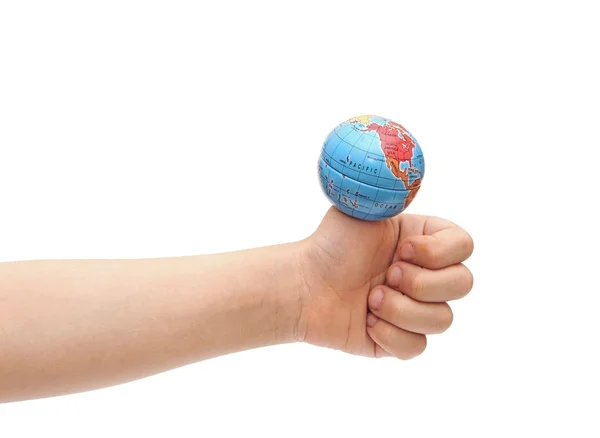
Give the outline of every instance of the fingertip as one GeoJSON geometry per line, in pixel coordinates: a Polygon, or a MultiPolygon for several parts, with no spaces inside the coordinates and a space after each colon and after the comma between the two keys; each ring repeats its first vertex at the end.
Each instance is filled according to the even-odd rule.
{"type": "Polygon", "coordinates": [[[400,249],[400,258],[405,261],[409,261],[414,257],[415,253],[415,249],[413,244],[409,242],[407,242],[402,245],[400,249]]]}
{"type": "Polygon", "coordinates": [[[428,339],[426,335],[420,335],[418,338],[417,346],[413,352],[412,351],[412,355],[409,355],[408,359],[411,359],[421,355],[426,351],[428,343],[428,339]]]}
{"type": "Polygon", "coordinates": [[[465,230],[461,230],[463,231],[465,235],[463,238],[463,244],[465,247],[465,254],[466,252],[465,260],[471,257],[473,253],[475,248],[473,247],[475,246],[473,237],[465,230]]]}
{"type": "Polygon", "coordinates": [[[372,340],[384,350],[394,357],[403,360],[408,360],[416,357],[422,354],[425,350],[427,346],[427,338],[425,335],[406,331],[389,323],[384,320],[380,320],[376,318],[378,324],[374,327],[368,327],[367,331],[372,340]]]}
{"type": "Polygon", "coordinates": [[[384,291],[379,287],[373,290],[370,294],[368,300],[369,308],[373,311],[378,310],[380,307],[382,303],[384,296],[384,291]]]}
{"type": "Polygon", "coordinates": [[[388,270],[387,275],[387,279],[388,285],[393,287],[395,288],[399,287],[401,282],[403,273],[401,268],[399,266],[395,265],[388,270]]]}
{"type": "Polygon", "coordinates": [[[371,328],[375,326],[379,319],[373,314],[372,313],[368,313],[366,321],[367,327],[371,328]]]}

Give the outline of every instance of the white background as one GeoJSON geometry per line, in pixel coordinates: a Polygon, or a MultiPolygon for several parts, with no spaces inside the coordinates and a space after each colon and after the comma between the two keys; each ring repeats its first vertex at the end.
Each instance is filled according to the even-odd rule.
{"type": "Polygon", "coordinates": [[[336,124],[358,114],[379,114],[403,124],[416,136],[424,151],[427,171],[421,191],[407,212],[439,215],[463,225],[474,237],[477,249],[468,264],[476,276],[472,294],[455,305],[455,323],[447,333],[430,339],[427,352],[413,361],[371,360],[305,345],[273,347],[214,359],[121,386],[76,395],[0,406],[0,437],[267,436],[469,436],[599,436],[598,286],[598,177],[600,96],[599,29],[593,2],[498,2],[304,1],[300,2],[232,1],[93,1],[0,1],[0,261],[47,258],[148,257],[219,252],[297,240],[311,234],[329,206],[317,183],[316,165],[323,139],[336,124]]]}

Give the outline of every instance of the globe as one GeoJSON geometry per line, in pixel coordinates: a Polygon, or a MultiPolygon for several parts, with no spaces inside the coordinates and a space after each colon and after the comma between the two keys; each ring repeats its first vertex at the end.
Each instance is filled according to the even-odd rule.
{"type": "Polygon", "coordinates": [[[352,118],[340,124],[331,131],[324,142],[319,162],[319,173],[322,190],[333,205],[342,212],[355,218],[370,221],[378,221],[395,216],[405,210],[416,196],[424,176],[424,159],[422,151],[417,141],[403,126],[386,118],[372,115],[365,115],[352,118]]]}

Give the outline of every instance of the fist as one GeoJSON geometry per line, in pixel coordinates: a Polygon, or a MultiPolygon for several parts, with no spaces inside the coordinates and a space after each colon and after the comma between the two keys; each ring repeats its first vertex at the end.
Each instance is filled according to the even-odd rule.
{"type": "Polygon", "coordinates": [[[300,326],[301,340],[317,345],[371,357],[391,356],[402,359],[409,359],[422,353],[426,346],[426,335],[442,333],[449,328],[454,318],[448,302],[464,297],[472,289],[473,277],[470,271],[463,263],[473,253],[473,240],[465,230],[451,222],[440,218],[405,214],[380,222],[359,221],[331,208],[315,233],[303,243],[301,262],[305,286],[300,326]]]}
{"type": "MultiPolygon", "coordinates": [[[[449,227],[431,234],[415,235],[408,237],[401,242],[396,255],[398,260],[393,263],[387,271],[385,284],[377,286],[370,291],[368,299],[367,332],[373,341],[377,344],[378,356],[392,355],[402,359],[408,359],[424,352],[426,344],[426,335],[442,333],[449,328],[453,320],[453,313],[447,302],[462,298],[472,289],[473,277],[470,271],[462,262],[466,260],[472,252],[473,244],[469,235],[463,230],[457,227],[449,227]]],[[[430,223],[435,222],[439,225],[444,222],[437,219],[429,219],[430,223]]]]}

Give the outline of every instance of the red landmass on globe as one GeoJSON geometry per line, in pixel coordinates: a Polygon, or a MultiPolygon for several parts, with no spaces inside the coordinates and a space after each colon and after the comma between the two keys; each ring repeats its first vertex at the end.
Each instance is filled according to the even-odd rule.
{"type": "MultiPolygon", "coordinates": [[[[415,143],[406,130],[400,125],[389,120],[384,126],[375,123],[371,123],[366,127],[365,132],[375,131],[379,135],[382,150],[386,158],[387,165],[395,176],[402,179],[407,189],[409,189],[407,169],[400,171],[400,162],[407,162],[412,169],[412,159],[415,143]]],[[[410,186],[414,186],[415,182],[410,186]]]]}

